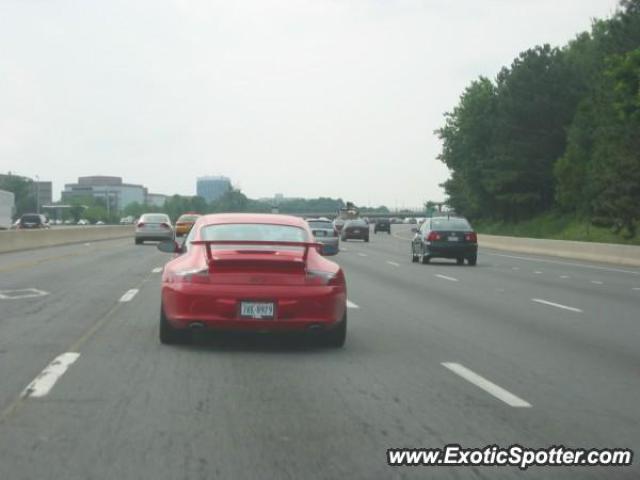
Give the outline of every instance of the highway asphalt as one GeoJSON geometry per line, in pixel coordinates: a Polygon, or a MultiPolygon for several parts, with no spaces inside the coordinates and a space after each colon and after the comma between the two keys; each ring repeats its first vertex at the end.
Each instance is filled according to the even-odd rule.
{"type": "Polygon", "coordinates": [[[387,448],[439,448],[452,443],[467,447],[520,444],[528,447],[627,448],[640,452],[640,270],[481,249],[477,267],[459,266],[447,259],[424,265],[410,263],[408,226],[394,226],[392,234],[371,234],[371,243],[347,242],[335,260],[345,268],[350,303],[348,340],[344,350],[325,349],[299,339],[264,336],[202,335],[190,346],[162,346],[157,339],[160,267],[170,258],[151,245],[135,246],[132,240],[115,240],[0,255],[0,479],[224,479],[549,478],[640,478],[637,458],[631,467],[534,467],[523,473],[515,467],[388,467],[387,448]],[[472,379],[479,376],[491,383],[481,389],[472,379]]]}

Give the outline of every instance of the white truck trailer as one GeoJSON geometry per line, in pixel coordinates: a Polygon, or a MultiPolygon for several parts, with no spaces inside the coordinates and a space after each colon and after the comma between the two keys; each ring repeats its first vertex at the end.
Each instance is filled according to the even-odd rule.
{"type": "Polygon", "coordinates": [[[12,220],[14,212],[14,193],[3,190],[0,190],[0,230],[5,229],[11,228],[12,224],[12,220]]]}

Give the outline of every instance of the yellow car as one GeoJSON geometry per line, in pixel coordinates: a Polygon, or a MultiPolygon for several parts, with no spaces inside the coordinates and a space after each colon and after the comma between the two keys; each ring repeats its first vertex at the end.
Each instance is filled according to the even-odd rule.
{"type": "Polygon", "coordinates": [[[196,221],[201,215],[197,213],[191,212],[187,212],[180,216],[176,222],[176,236],[180,236],[188,234],[191,229],[196,221]]]}

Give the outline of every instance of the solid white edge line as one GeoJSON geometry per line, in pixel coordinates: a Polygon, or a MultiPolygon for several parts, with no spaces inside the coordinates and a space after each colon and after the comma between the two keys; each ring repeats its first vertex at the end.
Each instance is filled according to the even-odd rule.
{"type": "Polygon", "coordinates": [[[71,352],[66,352],[55,359],[26,387],[22,393],[21,397],[30,397],[37,398],[47,395],[59,379],[66,371],[79,357],[81,353],[71,352]]]}
{"type": "Polygon", "coordinates": [[[349,300],[347,300],[347,308],[357,309],[360,308],[358,305],[353,302],[349,300]]]}
{"type": "Polygon", "coordinates": [[[128,302],[132,300],[138,292],[140,290],[136,289],[131,289],[129,290],[123,294],[119,301],[122,302],[128,302]]]}
{"type": "Polygon", "coordinates": [[[497,256],[522,260],[533,261],[563,265],[573,266],[598,270],[621,273],[626,273],[636,275],[640,275],[640,271],[636,271],[630,270],[613,268],[587,264],[583,264],[577,263],[530,257],[525,257],[512,255],[493,253],[489,252],[485,252],[484,254],[493,256],[497,256]]]}
{"type": "Polygon", "coordinates": [[[582,313],[582,310],[578,308],[564,305],[537,298],[530,299],[534,302],[558,308],[568,310],[573,312],[582,313]]]}
{"type": "Polygon", "coordinates": [[[521,398],[513,394],[492,382],[472,371],[460,364],[449,362],[443,362],[442,365],[448,369],[486,392],[510,406],[516,408],[530,408],[533,406],[521,398]]]}
{"type": "Polygon", "coordinates": [[[458,279],[448,276],[440,274],[435,274],[434,276],[439,278],[445,280],[453,282],[458,282],[458,279]]]}
{"type": "Polygon", "coordinates": [[[398,267],[400,266],[400,264],[396,262],[392,261],[386,261],[387,264],[398,267]]]}

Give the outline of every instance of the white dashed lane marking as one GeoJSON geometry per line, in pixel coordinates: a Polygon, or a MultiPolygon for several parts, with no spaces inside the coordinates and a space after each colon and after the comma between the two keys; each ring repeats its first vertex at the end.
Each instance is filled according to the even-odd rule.
{"type": "Polygon", "coordinates": [[[128,302],[132,300],[138,292],[138,289],[130,289],[121,297],[119,301],[122,302],[128,302]]]}
{"type": "Polygon", "coordinates": [[[386,261],[387,264],[397,267],[401,266],[400,265],[399,263],[391,261],[386,261]]]}
{"type": "Polygon", "coordinates": [[[6,290],[0,290],[0,299],[14,300],[17,299],[32,298],[45,296],[50,294],[48,292],[33,288],[26,288],[28,289],[6,290]]]}
{"type": "Polygon", "coordinates": [[[541,299],[535,298],[530,299],[534,302],[566,310],[578,313],[582,313],[582,310],[578,308],[564,305],[553,302],[548,301],[541,299]]]}
{"type": "Polygon", "coordinates": [[[50,363],[25,389],[22,393],[22,397],[42,397],[48,394],[58,380],[66,371],[79,357],[81,353],[72,352],[68,352],[59,356],[50,363]]]}
{"type": "Polygon", "coordinates": [[[358,305],[353,302],[349,300],[347,300],[347,308],[357,309],[361,308],[358,305]]]}
{"type": "Polygon", "coordinates": [[[368,256],[367,254],[360,252],[358,254],[359,256],[364,257],[368,256]]]}
{"type": "Polygon", "coordinates": [[[445,362],[441,364],[451,371],[498,399],[510,406],[516,408],[530,408],[532,405],[524,400],[492,382],[472,371],[460,364],[445,362]]]}
{"type": "Polygon", "coordinates": [[[599,285],[603,285],[603,282],[601,281],[595,280],[591,280],[591,283],[594,284],[599,285]]]}
{"type": "Polygon", "coordinates": [[[458,279],[448,276],[439,274],[435,274],[435,277],[445,280],[453,282],[458,282],[458,279]]]}
{"type": "Polygon", "coordinates": [[[164,267],[157,267],[152,270],[152,273],[158,273],[162,272],[163,268],[164,267]]]}

